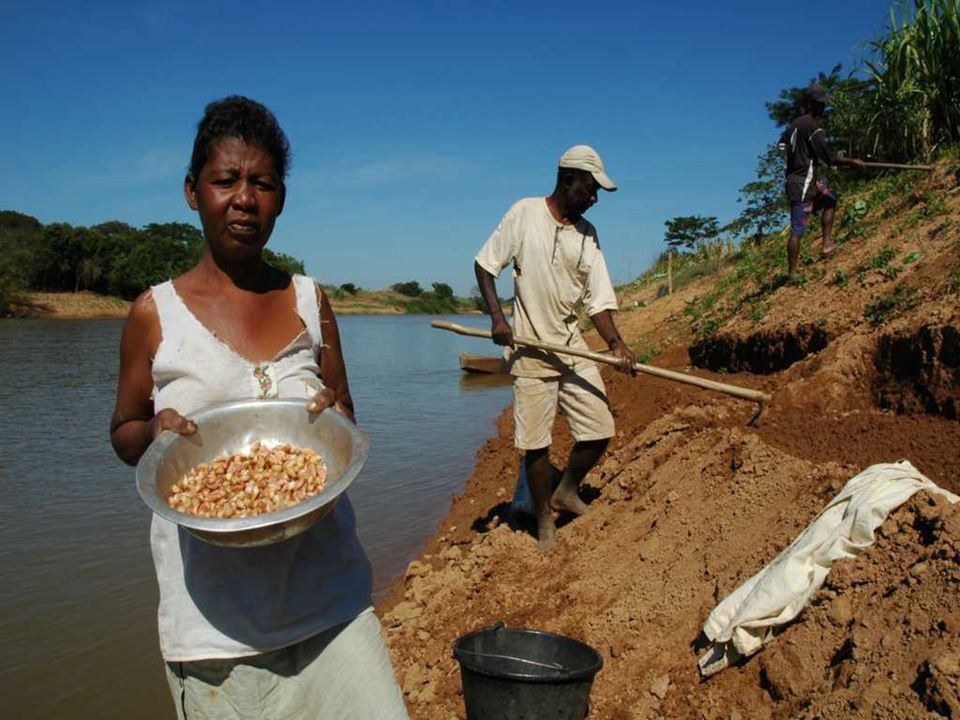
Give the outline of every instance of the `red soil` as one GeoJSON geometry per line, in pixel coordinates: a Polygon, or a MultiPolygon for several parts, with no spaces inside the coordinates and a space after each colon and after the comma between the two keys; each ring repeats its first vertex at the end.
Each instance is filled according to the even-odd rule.
{"type": "MultiPolygon", "coordinates": [[[[756,427],[746,425],[754,410],[750,403],[663,380],[604,373],[619,430],[609,452],[587,479],[590,513],[559,528],[557,547],[541,556],[530,533],[506,524],[520,457],[512,445],[512,416],[505,411],[496,436],[479,451],[476,470],[435,535],[380,608],[394,660],[411,714],[417,720],[465,718],[460,681],[450,644],[460,635],[497,621],[572,635],[597,648],[605,663],[593,686],[591,718],[719,718],[960,717],[960,609],[960,509],[921,493],[898,510],[884,523],[876,545],[856,559],[837,564],[810,606],[757,656],[701,682],[694,645],[706,616],[719,600],[776,556],[804,528],[848,479],[872,463],[907,459],[942,487],[960,493],[960,422],[942,417],[881,412],[872,389],[877,382],[876,347],[883,332],[915,330],[929,321],[932,306],[940,325],[957,327],[957,297],[944,294],[942,277],[933,279],[939,292],[890,325],[876,329],[850,319],[833,324],[830,344],[824,350],[772,375],[695,373],[717,380],[766,390],[774,399],[756,427]]],[[[689,371],[680,313],[683,297],[678,293],[618,319],[626,338],[656,335],[669,348],[655,360],[660,366],[689,371]]],[[[571,443],[564,424],[558,421],[552,453],[561,468],[571,443]]],[[[791,301],[792,315],[781,307],[780,329],[804,320],[804,308],[791,301]]],[[[727,328],[746,337],[751,328],[727,328]]],[[[801,291],[783,287],[783,297],[801,291]]],[[[867,244],[857,252],[876,252],[867,244]]]]}

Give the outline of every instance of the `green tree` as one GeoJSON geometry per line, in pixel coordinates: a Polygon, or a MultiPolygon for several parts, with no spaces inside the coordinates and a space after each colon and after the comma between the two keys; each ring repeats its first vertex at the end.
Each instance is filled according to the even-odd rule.
{"type": "Polygon", "coordinates": [[[48,278],[49,285],[45,289],[57,291],[74,290],[83,256],[83,244],[81,236],[73,226],[65,223],[55,223],[45,227],[45,235],[50,251],[50,266],[44,270],[44,276],[48,278]]]}
{"type": "MultiPolygon", "coordinates": [[[[27,289],[61,291],[87,290],[133,298],[150,286],[180,274],[195,265],[202,257],[204,238],[199,228],[183,223],[152,223],[139,230],[121,221],[111,220],[92,227],[72,226],[63,222],[44,226],[34,218],[11,211],[1,211],[0,216],[0,255],[5,259],[0,268],[0,309],[7,306],[15,294],[27,289]]],[[[290,273],[304,274],[303,262],[293,257],[266,249],[264,258],[275,266],[290,273]]]]}
{"type": "Polygon", "coordinates": [[[469,296],[470,303],[472,304],[473,308],[485,314],[490,313],[480,291],[479,286],[476,285],[471,288],[469,296]]]}
{"type": "Polygon", "coordinates": [[[32,276],[38,245],[43,235],[43,227],[36,218],[13,211],[0,211],[0,288],[0,315],[5,314],[10,304],[19,300],[22,292],[28,288],[32,276]]]}
{"type": "Polygon", "coordinates": [[[720,230],[717,217],[698,216],[678,216],[664,222],[666,229],[664,239],[671,248],[686,248],[690,250],[704,250],[714,240],[719,236],[720,230]]]}
{"type": "Polygon", "coordinates": [[[135,232],[135,229],[123,221],[112,220],[93,226],[92,229],[106,236],[122,236],[129,235],[135,232]]]}
{"type": "Polygon", "coordinates": [[[719,236],[720,230],[716,217],[698,216],[678,216],[664,222],[666,227],[664,238],[668,246],[668,294],[673,292],[673,283],[672,274],[674,253],[679,249],[697,250],[705,253],[709,244],[719,236]]]}
{"type": "Polygon", "coordinates": [[[758,245],[766,235],[784,224],[788,207],[783,187],[784,183],[782,157],[776,145],[769,145],[764,153],[758,157],[758,161],[755,180],[741,187],[738,199],[744,206],[739,216],[722,229],[738,237],[752,237],[758,245]]]}
{"type": "Polygon", "coordinates": [[[408,297],[417,297],[423,293],[423,289],[417,281],[412,280],[405,282],[392,284],[391,288],[393,291],[408,297]]]}
{"type": "Polygon", "coordinates": [[[264,259],[272,265],[290,274],[305,274],[305,268],[303,262],[287,254],[273,251],[266,247],[263,252],[264,259]]]}
{"type": "Polygon", "coordinates": [[[141,233],[148,238],[160,238],[173,241],[186,247],[201,247],[204,241],[202,231],[195,226],[185,223],[175,223],[152,223],[145,226],[141,233]]]}
{"type": "Polygon", "coordinates": [[[149,287],[173,277],[190,268],[196,261],[192,248],[174,239],[161,236],[150,238],[139,235],[124,254],[117,258],[110,271],[110,287],[114,293],[129,299],[135,297],[149,287]]]}
{"type": "Polygon", "coordinates": [[[433,291],[439,298],[454,298],[454,293],[453,288],[448,284],[441,282],[434,282],[432,285],[433,291]]]}

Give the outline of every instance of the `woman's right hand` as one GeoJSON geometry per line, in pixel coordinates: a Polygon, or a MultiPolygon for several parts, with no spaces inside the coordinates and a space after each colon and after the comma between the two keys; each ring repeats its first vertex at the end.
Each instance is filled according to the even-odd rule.
{"type": "Polygon", "coordinates": [[[187,436],[196,433],[197,429],[196,423],[184,417],[174,410],[169,408],[161,409],[150,421],[149,424],[152,439],[157,438],[163,431],[169,430],[178,434],[187,436]]]}

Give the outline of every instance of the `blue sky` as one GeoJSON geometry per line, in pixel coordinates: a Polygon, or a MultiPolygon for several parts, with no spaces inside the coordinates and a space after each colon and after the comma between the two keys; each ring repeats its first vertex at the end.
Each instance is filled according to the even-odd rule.
{"type": "Polygon", "coordinates": [[[623,282],[639,274],[662,249],[663,220],[682,214],[716,215],[724,222],[738,214],[737,189],[751,179],[757,156],[777,136],[762,103],[840,61],[848,69],[859,56],[862,42],[880,32],[890,7],[885,1],[593,3],[453,2],[338,3],[235,2],[231,3],[7,3],[0,28],[0,97],[0,208],[26,212],[43,221],[90,225],[114,218],[134,225],[170,221],[196,222],[180,192],[196,126],[206,102],[235,92],[258,99],[274,110],[290,139],[294,154],[286,210],[278,222],[270,246],[303,259],[309,273],[328,283],[352,282],[374,289],[410,279],[447,282],[464,295],[473,286],[472,257],[514,199],[551,192],[558,157],[571,144],[586,143],[598,148],[621,191],[604,195],[590,212],[615,281],[623,282]]]}

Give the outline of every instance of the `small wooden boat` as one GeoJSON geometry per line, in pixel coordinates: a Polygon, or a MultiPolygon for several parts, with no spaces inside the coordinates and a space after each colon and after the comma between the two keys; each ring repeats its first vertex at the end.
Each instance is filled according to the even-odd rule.
{"type": "Polygon", "coordinates": [[[503,358],[498,356],[484,356],[461,353],[459,357],[460,359],[460,366],[463,371],[470,373],[497,374],[505,374],[507,371],[505,362],[503,358]]]}

